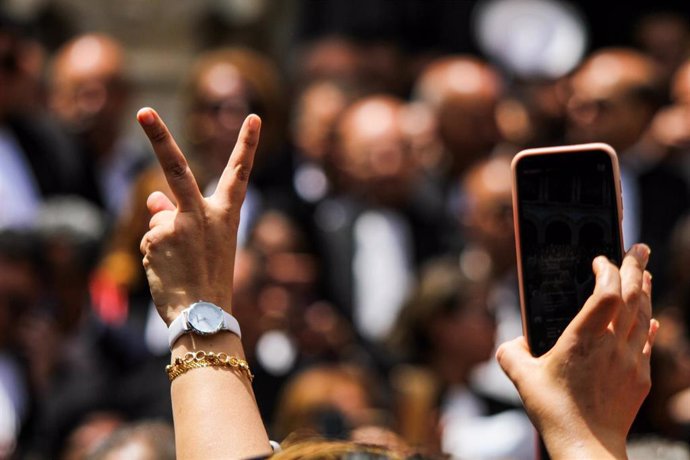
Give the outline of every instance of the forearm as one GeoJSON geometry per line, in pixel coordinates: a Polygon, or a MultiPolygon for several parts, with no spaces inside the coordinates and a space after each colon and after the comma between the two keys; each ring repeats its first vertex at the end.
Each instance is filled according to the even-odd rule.
{"type": "MultiPolygon", "coordinates": [[[[270,454],[271,450],[265,428],[261,419],[250,382],[246,374],[228,368],[206,367],[191,370],[177,377],[171,384],[171,390],[177,454],[179,459],[208,458],[245,458],[270,454]]],[[[240,340],[236,335],[229,333],[221,333],[206,337],[188,334],[181,337],[175,344],[172,354],[172,361],[188,352],[200,351],[217,353],[221,352],[244,359],[244,354],[240,340]]]]}

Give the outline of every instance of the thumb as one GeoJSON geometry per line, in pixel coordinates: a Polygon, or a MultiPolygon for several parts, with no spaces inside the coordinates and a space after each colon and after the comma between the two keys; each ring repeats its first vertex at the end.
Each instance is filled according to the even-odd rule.
{"type": "Polygon", "coordinates": [[[522,375],[528,368],[527,364],[534,359],[530,353],[528,344],[523,335],[512,340],[502,343],[499,347],[496,353],[496,358],[500,366],[511,381],[517,386],[522,379],[522,375]]]}
{"type": "Polygon", "coordinates": [[[162,192],[158,191],[154,191],[154,192],[150,194],[147,200],[147,207],[151,215],[153,215],[161,211],[168,210],[173,211],[177,208],[170,199],[162,192]]]}

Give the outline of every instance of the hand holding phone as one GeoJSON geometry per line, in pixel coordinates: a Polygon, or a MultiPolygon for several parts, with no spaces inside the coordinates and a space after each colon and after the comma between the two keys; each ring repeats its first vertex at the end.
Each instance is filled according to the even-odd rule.
{"type": "Polygon", "coordinates": [[[512,160],[513,181],[513,207],[523,329],[533,356],[540,356],[550,349],[593,292],[594,280],[592,261],[596,256],[603,255],[618,266],[622,261],[623,245],[621,228],[622,210],[619,167],[615,151],[605,143],[523,150],[512,160]]]}
{"type": "Polygon", "coordinates": [[[497,351],[497,360],[519,391],[528,414],[541,435],[550,457],[542,450],[542,458],[626,458],[626,438],[635,417],[651,386],[650,358],[659,323],[652,318],[651,298],[652,282],[650,274],[645,271],[649,256],[649,248],[643,244],[636,244],[628,252],[621,265],[614,264],[602,257],[596,258],[590,266],[597,279],[593,293],[550,352],[538,357],[532,356],[524,336],[502,344],[497,351]]]}

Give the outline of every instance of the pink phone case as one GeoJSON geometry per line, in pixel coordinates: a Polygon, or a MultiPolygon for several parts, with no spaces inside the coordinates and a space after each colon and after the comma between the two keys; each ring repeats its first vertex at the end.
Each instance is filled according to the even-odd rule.
{"type": "Polygon", "coordinates": [[[527,333],[528,335],[525,299],[522,260],[520,230],[518,215],[518,202],[516,180],[516,168],[521,159],[526,157],[564,153],[573,153],[597,150],[605,152],[611,159],[617,203],[617,210],[619,218],[619,223],[618,228],[621,244],[621,254],[624,254],[622,230],[623,208],[621,191],[620,170],[617,155],[613,148],[607,144],[603,143],[589,143],[584,144],[528,149],[519,152],[513,159],[511,163],[512,176],[513,180],[512,185],[512,193],[513,215],[519,285],[520,298],[523,333],[527,339],[527,333]]]}

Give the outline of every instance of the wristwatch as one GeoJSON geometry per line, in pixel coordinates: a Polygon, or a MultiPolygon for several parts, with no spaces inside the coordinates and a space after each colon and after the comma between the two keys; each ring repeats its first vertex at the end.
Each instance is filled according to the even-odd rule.
{"type": "Polygon", "coordinates": [[[199,335],[210,335],[215,334],[221,331],[229,331],[241,338],[240,326],[236,318],[221,308],[214,304],[207,302],[200,301],[195,303],[183,310],[178,316],[170,325],[168,329],[169,339],[169,345],[171,349],[178,338],[185,333],[193,333],[199,335]]]}

